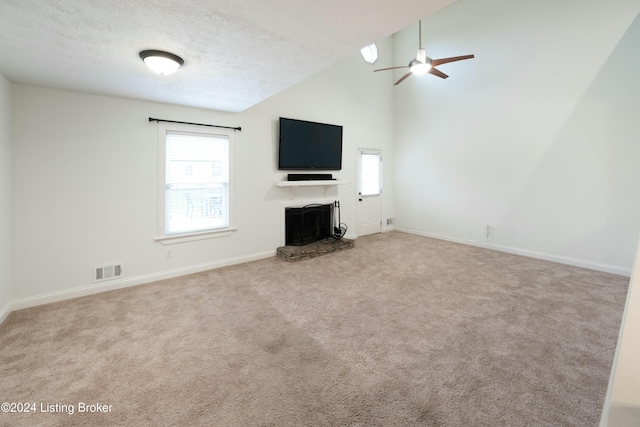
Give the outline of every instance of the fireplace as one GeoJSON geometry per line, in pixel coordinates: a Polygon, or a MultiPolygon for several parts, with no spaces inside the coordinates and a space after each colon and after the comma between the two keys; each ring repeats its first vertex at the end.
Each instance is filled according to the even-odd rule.
{"type": "Polygon", "coordinates": [[[333,204],[312,204],[302,207],[291,207],[285,208],[285,244],[289,246],[301,246],[333,236],[333,204]]]}

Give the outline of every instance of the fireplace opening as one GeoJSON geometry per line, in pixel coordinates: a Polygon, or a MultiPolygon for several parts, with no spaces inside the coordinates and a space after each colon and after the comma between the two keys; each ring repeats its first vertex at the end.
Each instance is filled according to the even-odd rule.
{"type": "Polygon", "coordinates": [[[333,234],[333,204],[312,204],[302,207],[291,207],[285,209],[285,244],[293,246],[301,246],[331,237],[333,234]]]}

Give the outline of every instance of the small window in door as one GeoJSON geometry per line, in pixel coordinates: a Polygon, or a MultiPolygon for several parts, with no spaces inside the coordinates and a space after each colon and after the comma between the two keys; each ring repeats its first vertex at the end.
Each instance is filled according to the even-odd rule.
{"type": "Polygon", "coordinates": [[[366,196],[379,195],[381,190],[380,180],[381,174],[381,163],[379,154],[367,153],[361,153],[361,180],[360,187],[362,196],[366,196]]]}

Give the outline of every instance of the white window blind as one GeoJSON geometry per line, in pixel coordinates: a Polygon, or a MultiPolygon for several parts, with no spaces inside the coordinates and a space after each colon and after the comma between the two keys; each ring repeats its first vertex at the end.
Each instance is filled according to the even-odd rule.
{"type": "Polygon", "coordinates": [[[171,131],[167,131],[165,141],[165,232],[167,236],[179,234],[185,234],[226,228],[230,226],[229,213],[230,142],[228,136],[203,133],[171,131]]]}

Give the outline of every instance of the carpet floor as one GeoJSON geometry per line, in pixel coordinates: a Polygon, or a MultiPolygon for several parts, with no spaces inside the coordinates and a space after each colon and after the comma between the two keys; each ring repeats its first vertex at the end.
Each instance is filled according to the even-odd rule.
{"type": "Polygon", "coordinates": [[[29,413],[0,413],[0,426],[112,425],[275,426],[598,426],[606,391],[629,280],[620,276],[402,233],[392,232],[358,238],[353,249],[292,263],[277,257],[13,312],[0,327],[0,401],[30,404],[29,413]]]}

